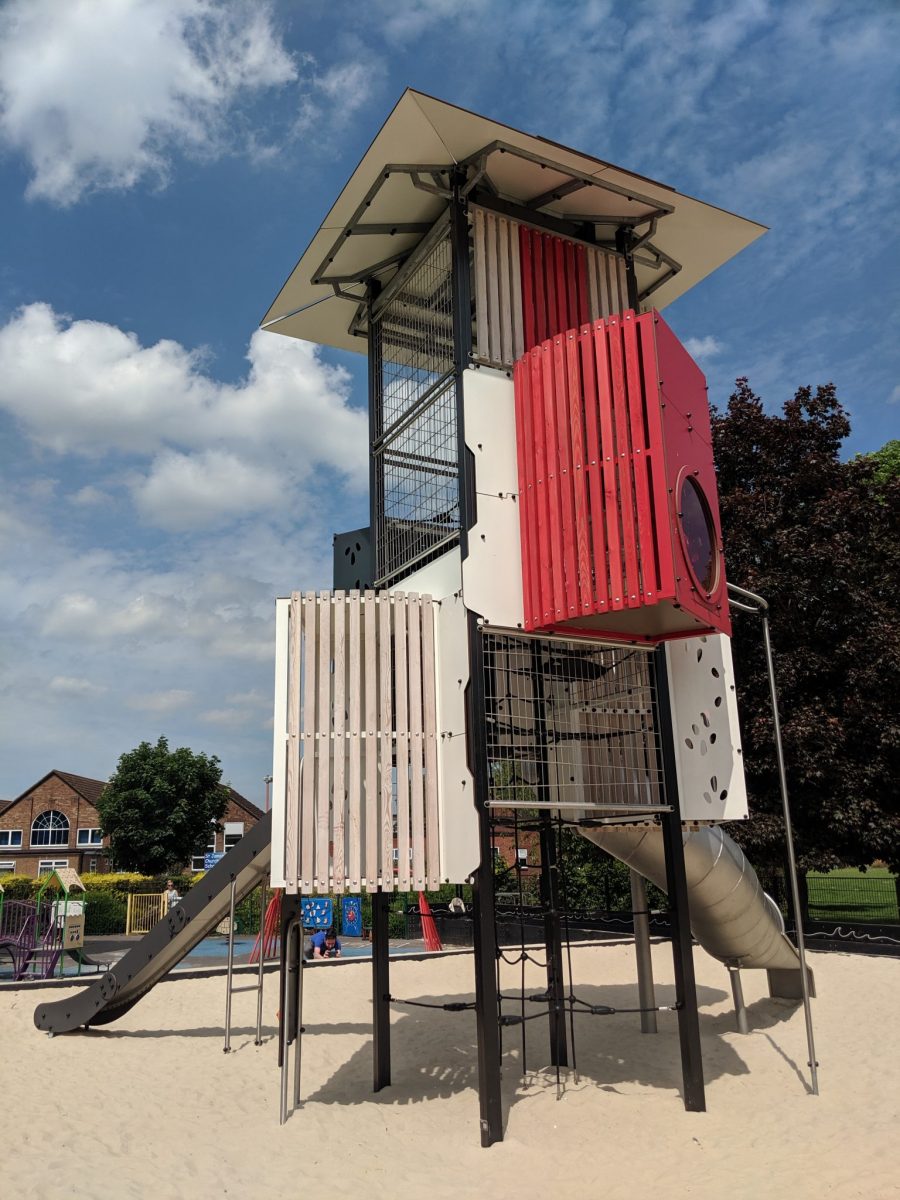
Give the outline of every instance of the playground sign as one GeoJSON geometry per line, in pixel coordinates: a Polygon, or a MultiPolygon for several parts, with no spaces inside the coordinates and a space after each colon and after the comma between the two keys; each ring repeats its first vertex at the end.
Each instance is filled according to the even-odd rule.
{"type": "Polygon", "coordinates": [[[215,853],[208,853],[204,855],[204,871],[212,870],[224,856],[225,853],[217,852],[215,853]]]}
{"type": "Polygon", "coordinates": [[[302,923],[304,928],[327,929],[333,925],[333,903],[332,898],[306,897],[301,901],[302,923]]]}
{"type": "Polygon", "coordinates": [[[64,946],[66,950],[82,947],[84,943],[85,921],[84,913],[72,915],[67,915],[64,920],[64,946]]]}
{"type": "Polygon", "coordinates": [[[342,911],[341,932],[347,937],[362,937],[363,927],[362,922],[361,899],[355,896],[344,896],[341,901],[342,911]]]}

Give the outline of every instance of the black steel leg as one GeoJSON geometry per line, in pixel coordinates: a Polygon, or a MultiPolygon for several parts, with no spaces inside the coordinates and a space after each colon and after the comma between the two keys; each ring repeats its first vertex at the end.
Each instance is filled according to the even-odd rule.
{"type": "Polygon", "coordinates": [[[391,1084],[389,948],[389,916],[390,894],[379,892],[372,895],[372,956],[373,1018],[373,1090],[377,1092],[391,1084]]]}
{"type": "Polygon", "coordinates": [[[492,866],[488,858],[488,864],[481,866],[474,876],[473,902],[475,980],[481,1144],[486,1147],[503,1139],[497,982],[496,941],[494,918],[494,883],[492,866]]]}
{"type": "Polygon", "coordinates": [[[567,1047],[561,929],[559,909],[559,898],[557,852],[552,820],[549,812],[542,812],[540,826],[541,880],[541,898],[544,911],[544,931],[547,962],[547,989],[549,1014],[551,1066],[567,1066],[567,1047]]]}

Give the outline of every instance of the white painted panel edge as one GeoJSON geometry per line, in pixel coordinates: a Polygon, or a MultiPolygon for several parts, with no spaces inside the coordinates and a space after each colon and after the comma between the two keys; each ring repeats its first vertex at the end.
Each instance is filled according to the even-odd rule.
{"type": "Polygon", "coordinates": [[[284,832],[286,816],[286,760],[288,673],[288,616],[290,605],[290,598],[277,598],[275,608],[275,666],[273,724],[273,752],[271,796],[272,802],[272,840],[271,879],[273,887],[284,887],[284,832]]]}
{"type": "Polygon", "coordinates": [[[460,595],[445,596],[437,607],[436,640],[436,666],[440,832],[440,868],[442,881],[462,884],[478,867],[480,858],[478,820],[474,799],[474,781],[468,767],[466,748],[465,690],[469,676],[467,613],[460,595]]]}

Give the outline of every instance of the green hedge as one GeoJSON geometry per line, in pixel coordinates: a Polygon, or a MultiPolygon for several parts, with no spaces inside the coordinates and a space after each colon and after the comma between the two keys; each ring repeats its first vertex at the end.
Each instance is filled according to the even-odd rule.
{"type": "Polygon", "coordinates": [[[127,902],[125,898],[117,895],[110,891],[88,891],[85,896],[85,936],[121,934],[125,932],[127,902]]]}

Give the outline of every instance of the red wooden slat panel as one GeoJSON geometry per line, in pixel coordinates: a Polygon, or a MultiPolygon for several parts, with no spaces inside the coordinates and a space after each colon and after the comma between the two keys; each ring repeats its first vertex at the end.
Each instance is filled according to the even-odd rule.
{"type": "Polygon", "coordinates": [[[584,245],[578,244],[575,248],[575,263],[577,279],[576,285],[579,302],[578,308],[579,314],[576,324],[579,329],[586,323],[590,322],[590,299],[588,279],[586,249],[584,245]]]}
{"type": "Polygon", "coordinates": [[[532,235],[532,259],[533,267],[532,276],[534,292],[535,334],[535,346],[546,338],[546,290],[544,278],[544,240],[542,235],[535,231],[532,235]]]}
{"type": "Polygon", "coordinates": [[[548,340],[542,344],[542,393],[544,424],[544,449],[546,469],[545,487],[548,499],[548,527],[550,556],[549,560],[552,582],[552,618],[558,620],[566,616],[565,589],[563,566],[563,549],[559,478],[560,470],[554,377],[553,342],[548,340]]]}
{"type": "Polygon", "coordinates": [[[534,269],[532,253],[532,232],[525,226],[519,225],[521,271],[520,269],[523,322],[526,354],[536,343],[534,281],[534,269]]]}
{"type": "Polygon", "coordinates": [[[646,453],[648,448],[642,375],[640,364],[638,337],[634,315],[630,310],[624,316],[622,325],[624,340],[626,388],[630,424],[635,501],[639,542],[640,580],[640,596],[644,603],[655,603],[658,591],[658,578],[654,531],[654,516],[649,488],[646,453]]]}
{"type": "Polygon", "coordinates": [[[624,607],[624,592],[622,570],[622,546],[620,532],[618,498],[616,479],[615,446],[612,394],[607,329],[603,321],[597,321],[592,328],[596,363],[597,395],[599,412],[600,444],[602,459],[603,489],[603,515],[608,553],[609,602],[612,609],[624,607]]]}
{"type": "Polygon", "coordinates": [[[615,316],[607,325],[616,434],[616,460],[625,567],[625,591],[623,599],[627,607],[638,607],[640,603],[640,584],[638,568],[634,508],[634,492],[626,391],[625,384],[621,318],[615,316]]]}
{"type": "Polygon", "coordinates": [[[560,501],[560,523],[563,557],[564,581],[564,598],[563,611],[566,617],[576,616],[579,611],[576,558],[576,537],[574,503],[574,492],[571,463],[571,422],[568,389],[567,346],[569,333],[554,339],[553,348],[557,435],[559,467],[558,478],[560,501]]]}
{"type": "Polygon", "coordinates": [[[550,526],[549,493],[547,482],[549,467],[547,459],[544,422],[543,373],[544,350],[542,346],[538,346],[531,353],[531,365],[530,369],[534,457],[536,528],[537,536],[533,544],[536,549],[536,559],[532,560],[538,586],[539,611],[536,622],[536,627],[553,618],[553,601],[552,574],[550,568],[550,526]]]}
{"type": "Polygon", "coordinates": [[[563,327],[567,332],[576,328],[582,319],[581,307],[578,301],[577,278],[575,263],[575,245],[571,242],[565,242],[565,268],[567,287],[567,319],[563,327]]]}
{"type": "Polygon", "coordinates": [[[593,611],[592,578],[590,555],[589,513],[587,489],[584,423],[582,413],[582,400],[584,393],[581,380],[580,359],[580,339],[573,331],[569,331],[566,342],[568,383],[569,419],[571,435],[571,456],[570,460],[571,488],[573,493],[577,568],[577,596],[578,610],[583,614],[593,611]]]}
{"type": "Polygon", "coordinates": [[[549,235],[541,235],[542,249],[542,258],[544,270],[545,305],[545,314],[543,324],[538,331],[542,341],[552,337],[557,332],[558,320],[556,288],[556,257],[554,239],[549,235]]]}
{"type": "Polygon", "coordinates": [[[638,319],[641,349],[641,362],[644,386],[644,395],[648,398],[647,411],[649,450],[648,470],[657,532],[658,572],[658,599],[675,597],[675,578],[672,541],[669,526],[669,512],[661,412],[657,401],[659,380],[656,349],[653,328],[654,314],[650,313],[638,319]]]}
{"type": "Polygon", "coordinates": [[[530,353],[514,364],[514,381],[519,499],[520,541],[522,554],[523,590],[523,606],[527,629],[539,605],[535,603],[534,591],[538,583],[532,572],[532,545],[536,537],[536,528],[534,498],[532,417],[532,402],[530,384],[530,353]]]}
{"type": "Polygon", "coordinates": [[[606,543],[604,523],[603,486],[603,471],[598,418],[599,412],[597,393],[597,369],[594,352],[593,330],[590,325],[584,325],[579,339],[581,356],[584,393],[586,477],[589,483],[588,499],[590,506],[591,542],[594,572],[593,585],[594,602],[598,611],[606,611],[610,601],[609,578],[606,557],[606,543]]]}

